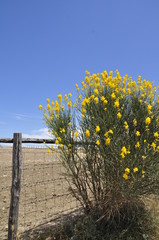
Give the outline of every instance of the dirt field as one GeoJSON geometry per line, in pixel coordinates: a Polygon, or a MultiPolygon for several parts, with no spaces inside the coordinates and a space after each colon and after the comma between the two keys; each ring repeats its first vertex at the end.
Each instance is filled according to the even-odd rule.
{"type": "MultiPolygon", "coordinates": [[[[53,153],[49,154],[46,149],[35,149],[23,148],[22,169],[22,173],[21,194],[20,198],[19,221],[19,233],[24,231],[35,227],[41,224],[48,222],[53,219],[57,217],[61,213],[70,211],[78,207],[79,205],[76,200],[71,197],[68,192],[68,185],[62,174],[64,170],[61,165],[59,159],[59,155],[57,151],[53,153]]],[[[10,191],[12,172],[11,173],[12,155],[12,148],[0,148],[0,239],[5,240],[7,236],[8,220],[9,209],[10,203],[10,191]]]]}
{"type": "MultiPolygon", "coordinates": [[[[20,198],[19,221],[19,233],[23,232],[55,219],[61,213],[66,213],[76,208],[80,207],[76,200],[71,197],[68,192],[68,185],[62,174],[64,171],[60,163],[59,158],[60,157],[58,151],[53,152],[55,153],[48,154],[47,149],[35,149],[23,148],[22,169],[22,173],[21,194],[20,198]]],[[[8,218],[10,202],[10,192],[12,172],[12,148],[0,148],[0,240],[4,240],[7,239],[8,222],[8,218]]],[[[150,198],[148,205],[155,209],[156,212],[159,216],[159,200],[158,202],[150,198]]]]}

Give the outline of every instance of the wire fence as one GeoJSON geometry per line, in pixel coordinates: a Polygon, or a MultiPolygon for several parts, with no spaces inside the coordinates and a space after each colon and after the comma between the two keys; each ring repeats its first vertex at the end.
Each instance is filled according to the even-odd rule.
{"type": "MultiPolygon", "coordinates": [[[[40,225],[49,224],[54,221],[57,217],[61,217],[61,220],[64,214],[74,212],[72,211],[80,209],[80,204],[70,194],[68,190],[69,186],[64,176],[65,169],[63,167],[60,160],[60,153],[57,149],[49,154],[46,148],[22,148],[22,168],[21,187],[20,202],[19,211],[18,232],[19,236],[21,233],[31,229],[33,229],[40,225]]],[[[12,173],[12,148],[4,148],[0,148],[0,200],[0,239],[7,239],[8,223],[8,218],[10,202],[10,193],[12,173]]]]}
{"type": "Polygon", "coordinates": [[[0,239],[6,239],[8,228],[8,219],[10,203],[10,191],[11,187],[12,169],[12,148],[0,148],[0,239]]]}

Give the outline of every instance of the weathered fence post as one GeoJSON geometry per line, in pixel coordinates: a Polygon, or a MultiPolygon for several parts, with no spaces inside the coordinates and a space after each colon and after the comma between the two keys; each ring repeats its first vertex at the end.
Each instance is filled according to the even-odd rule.
{"type": "Polygon", "coordinates": [[[11,196],[10,209],[9,213],[8,226],[8,240],[16,240],[17,238],[18,220],[19,202],[21,185],[21,174],[22,156],[22,134],[20,133],[14,133],[13,138],[13,147],[12,166],[12,179],[11,196]]]}

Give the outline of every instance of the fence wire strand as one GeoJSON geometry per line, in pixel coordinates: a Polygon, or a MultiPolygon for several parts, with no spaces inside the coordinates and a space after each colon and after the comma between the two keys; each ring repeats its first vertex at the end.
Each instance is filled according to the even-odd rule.
{"type": "MultiPolygon", "coordinates": [[[[68,184],[63,174],[64,170],[60,160],[60,155],[58,149],[48,154],[47,149],[22,148],[22,166],[21,189],[20,199],[18,229],[19,234],[28,230],[36,228],[37,226],[45,224],[56,219],[64,214],[68,213],[80,208],[80,204],[70,194],[68,190],[68,184]]],[[[0,148],[0,164],[1,162],[0,171],[1,180],[0,191],[0,200],[1,198],[0,207],[0,239],[7,239],[7,232],[8,218],[10,202],[10,194],[12,171],[12,148],[0,148]]]]}
{"type": "Polygon", "coordinates": [[[20,205],[19,218],[19,230],[20,232],[21,220],[23,217],[24,221],[24,225],[21,227],[26,230],[27,230],[41,224],[49,221],[61,214],[65,213],[77,208],[77,204],[76,200],[72,197],[68,191],[68,184],[63,175],[64,169],[61,164],[60,157],[58,150],[50,153],[48,153],[46,149],[36,149],[36,151],[32,149],[23,149],[23,168],[22,172],[23,178],[22,184],[20,205]],[[23,207],[26,211],[20,211],[23,207]],[[24,212],[26,213],[22,216],[20,215],[24,212]]]}
{"type": "Polygon", "coordinates": [[[7,239],[8,223],[8,219],[10,203],[10,192],[11,188],[12,170],[12,148],[7,148],[0,148],[0,239],[7,239]]]}

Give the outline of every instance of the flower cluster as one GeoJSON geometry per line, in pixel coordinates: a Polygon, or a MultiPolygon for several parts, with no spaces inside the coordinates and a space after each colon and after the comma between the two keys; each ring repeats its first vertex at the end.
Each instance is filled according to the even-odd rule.
{"type": "MultiPolygon", "coordinates": [[[[142,79],[140,75],[136,81],[126,75],[120,76],[119,70],[116,70],[116,76],[111,70],[108,74],[106,70],[101,73],[91,75],[87,70],[85,78],[80,86],[76,83],[77,97],[75,103],[71,101],[72,94],[58,95],[57,100],[50,102],[50,99],[47,99],[47,105],[44,109],[40,104],[39,109],[43,111],[44,119],[45,123],[49,128],[51,132],[56,138],[56,142],[63,151],[69,152],[68,158],[70,153],[75,154],[77,150],[83,148],[85,161],[92,161],[92,156],[89,151],[90,148],[94,154],[97,154],[101,168],[101,175],[112,174],[112,178],[116,183],[121,182],[124,190],[126,184],[130,182],[141,181],[146,187],[146,183],[154,173],[152,171],[158,163],[159,155],[159,99],[156,86],[148,80],[142,79]],[[80,148],[77,143],[78,141],[81,143],[80,148]]],[[[95,163],[95,166],[99,164],[95,163]]]]}

